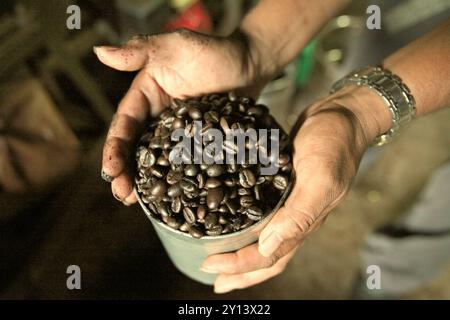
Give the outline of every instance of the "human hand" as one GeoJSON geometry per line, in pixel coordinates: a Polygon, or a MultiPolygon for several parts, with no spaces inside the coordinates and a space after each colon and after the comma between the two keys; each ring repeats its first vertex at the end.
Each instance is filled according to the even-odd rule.
{"type": "Polygon", "coordinates": [[[215,283],[215,293],[222,293],[255,285],[281,273],[307,235],[318,228],[323,222],[330,211],[344,196],[349,188],[356,173],[362,155],[376,137],[387,130],[390,124],[390,116],[381,99],[367,88],[359,87],[346,87],[333,95],[310,106],[300,117],[293,143],[294,151],[293,164],[296,176],[296,183],[284,206],[277,212],[261,233],[258,242],[232,253],[219,254],[210,256],[206,259],[202,267],[203,272],[220,273],[215,283]]]}
{"type": "Polygon", "coordinates": [[[170,98],[185,98],[215,92],[235,90],[244,92],[248,95],[256,95],[258,90],[271,75],[267,61],[262,61],[257,42],[240,33],[224,38],[208,36],[184,30],[164,34],[135,37],[121,47],[95,47],[94,51],[101,62],[113,68],[124,71],[139,71],[128,91],[120,103],[109,130],[103,150],[102,177],[111,183],[113,195],[127,205],[137,201],[132,191],[133,181],[128,164],[134,154],[134,142],[147,118],[155,115],[170,103],[170,98]]]}

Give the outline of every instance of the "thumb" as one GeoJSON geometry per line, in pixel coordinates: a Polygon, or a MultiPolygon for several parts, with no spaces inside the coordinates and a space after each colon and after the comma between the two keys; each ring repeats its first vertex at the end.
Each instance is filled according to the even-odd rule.
{"type": "Polygon", "coordinates": [[[268,224],[260,234],[258,250],[262,256],[269,257],[284,243],[296,243],[306,235],[317,228],[321,223],[325,215],[335,203],[331,197],[323,196],[330,192],[314,192],[317,190],[326,190],[322,183],[314,183],[302,185],[297,182],[294,187],[284,206],[280,208],[268,224]]]}
{"type": "Polygon", "coordinates": [[[145,46],[146,42],[143,40],[133,40],[121,47],[105,46],[98,46],[94,47],[94,52],[97,56],[100,61],[106,65],[115,69],[122,71],[134,71],[138,70],[142,68],[147,64],[148,58],[148,51],[145,46]]]}

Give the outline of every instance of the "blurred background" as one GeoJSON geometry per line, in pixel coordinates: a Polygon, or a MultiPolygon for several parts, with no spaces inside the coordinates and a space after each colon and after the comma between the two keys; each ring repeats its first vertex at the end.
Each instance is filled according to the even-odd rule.
{"type": "MultiPolygon", "coordinates": [[[[447,166],[450,158],[450,110],[443,110],[415,121],[391,145],[368,151],[354,186],[347,197],[334,211],[320,231],[310,237],[282,275],[263,284],[222,296],[213,295],[212,288],[197,283],[180,274],[171,263],[145,215],[138,206],[124,207],[113,198],[109,185],[100,179],[101,150],[106,131],[117,104],[135,75],[113,71],[98,62],[92,51],[94,45],[123,43],[131,36],[183,28],[225,36],[234,30],[243,16],[258,1],[248,0],[201,1],[191,0],[84,0],[24,1],[2,0],[0,4],[0,299],[92,298],[162,298],[213,299],[219,297],[241,299],[345,299],[354,297],[355,286],[364,274],[362,255],[368,235],[398,220],[423,201],[423,194],[438,169],[447,166]],[[82,273],[82,290],[68,290],[66,286],[68,265],[79,265],[82,273]],[[69,5],[77,5],[81,10],[81,28],[69,30],[66,26],[69,5]]],[[[356,67],[373,64],[450,16],[450,1],[393,1],[355,1],[339,16],[328,23],[322,31],[285,70],[264,89],[260,101],[268,105],[279,122],[288,130],[305,107],[319,97],[326,95],[332,83],[356,67]],[[379,4],[382,10],[382,30],[366,29],[366,9],[369,4],[379,4]]],[[[436,252],[442,259],[421,276],[422,282],[399,294],[401,298],[450,299],[450,266],[438,247],[436,252]]],[[[448,198],[450,192],[448,188],[440,189],[439,197],[448,198]]],[[[450,217],[450,206],[438,209],[450,217]]],[[[415,258],[423,255],[418,246],[415,258]]]]}

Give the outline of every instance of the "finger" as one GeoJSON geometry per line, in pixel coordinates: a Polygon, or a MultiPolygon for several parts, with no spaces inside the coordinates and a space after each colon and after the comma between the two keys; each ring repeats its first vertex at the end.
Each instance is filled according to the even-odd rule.
{"type": "Polygon", "coordinates": [[[241,289],[246,288],[265,281],[283,272],[288,263],[292,257],[295,253],[298,247],[297,246],[275,264],[269,268],[245,273],[237,274],[220,274],[217,278],[215,282],[214,288],[214,292],[220,294],[228,292],[237,289],[241,289]]]}
{"type": "Polygon", "coordinates": [[[123,173],[117,177],[112,181],[111,185],[111,189],[114,196],[117,199],[126,205],[130,205],[134,203],[132,198],[133,192],[133,183],[132,183],[130,175],[126,173],[123,173]]]}
{"type": "MultiPolygon", "coordinates": [[[[106,65],[115,69],[123,71],[135,71],[143,68],[147,63],[149,59],[149,53],[152,52],[153,54],[156,49],[155,40],[149,41],[150,38],[146,36],[140,36],[133,38],[124,45],[120,47],[106,46],[98,46],[94,47],[94,52],[100,61],[106,65]],[[149,50],[151,46],[152,50],[149,50]]],[[[152,39],[156,39],[154,36],[152,39]]]]}
{"type": "Polygon", "coordinates": [[[202,271],[210,273],[222,273],[233,274],[249,272],[264,268],[268,268],[272,266],[281,258],[295,247],[299,243],[296,241],[286,241],[275,254],[269,257],[265,257],[260,254],[258,250],[258,244],[256,243],[243,248],[235,252],[212,255],[207,258],[202,265],[202,271]]]}
{"type": "Polygon", "coordinates": [[[106,140],[103,151],[102,174],[107,176],[112,180],[122,174],[126,168],[134,146],[134,141],[142,126],[145,120],[149,115],[149,110],[155,113],[161,110],[163,106],[168,103],[168,98],[164,96],[160,88],[155,81],[143,70],[137,75],[128,91],[120,103],[117,112],[113,118],[106,140]]]}
{"type": "Polygon", "coordinates": [[[296,164],[296,168],[301,168],[296,173],[296,182],[292,191],[285,204],[274,216],[261,233],[259,239],[259,251],[262,256],[269,257],[286,241],[293,239],[300,240],[319,225],[325,214],[329,211],[330,207],[336,198],[335,187],[335,183],[329,170],[321,167],[316,160],[312,159],[301,161],[296,164]]]}

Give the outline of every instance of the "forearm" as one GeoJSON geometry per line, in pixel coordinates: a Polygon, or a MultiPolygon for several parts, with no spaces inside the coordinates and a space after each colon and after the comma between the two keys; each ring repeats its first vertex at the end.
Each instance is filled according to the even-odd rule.
{"type": "Polygon", "coordinates": [[[326,22],[346,6],[351,0],[261,0],[259,3],[243,20],[239,30],[251,38],[255,47],[258,52],[257,62],[263,74],[270,76],[279,71],[297,56],[302,49],[316,34],[326,22]]]}
{"type": "MultiPolygon", "coordinates": [[[[448,21],[394,53],[383,61],[383,67],[400,77],[409,88],[415,99],[418,116],[446,107],[450,106],[450,19],[448,21]]],[[[347,86],[325,99],[351,110],[358,119],[365,132],[365,138],[369,143],[376,137],[388,131],[392,125],[391,115],[383,100],[373,90],[363,86],[347,86]]]]}
{"type": "Polygon", "coordinates": [[[409,88],[415,98],[418,115],[422,115],[435,110],[450,106],[450,19],[449,19],[430,32],[414,41],[385,59],[383,63],[384,67],[400,77],[409,88]]]}

